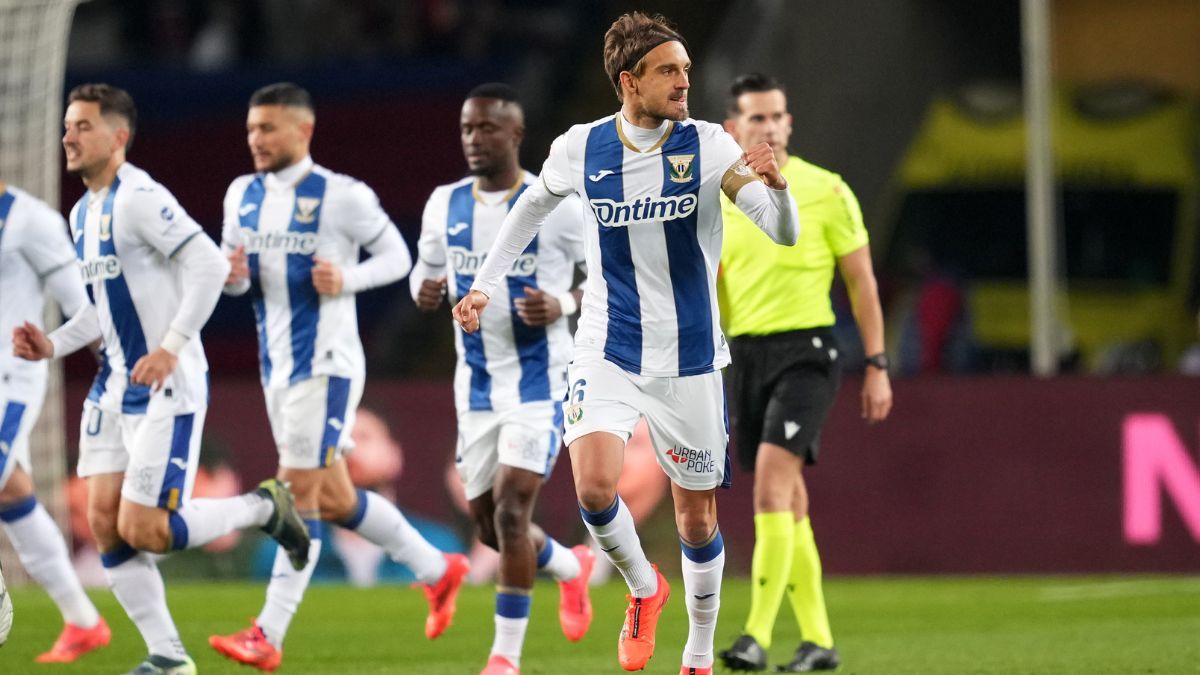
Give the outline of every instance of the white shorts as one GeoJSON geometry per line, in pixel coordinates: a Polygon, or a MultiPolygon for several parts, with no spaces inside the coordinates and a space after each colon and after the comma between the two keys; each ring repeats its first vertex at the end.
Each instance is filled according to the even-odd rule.
{"type": "Polygon", "coordinates": [[[279,467],[295,469],[312,469],[328,467],[353,448],[351,436],[356,411],[363,392],[362,378],[355,380],[333,376],[317,376],[289,386],[264,389],[269,420],[279,453],[279,467]]]}
{"type": "Polygon", "coordinates": [[[548,477],[552,470],[561,446],[562,404],[556,400],[525,403],[505,412],[483,411],[466,411],[458,415],[458,445],[456,455],[456,465],[463,483],[467,499],[472,500],[492,489],[499,465],[515,467],[548,477]]]}
{"type": "Polygon", "coordinates": [[[136,414],[124,414],[103,410],[90,401],[84,403],[80,436],[80,455],[77,472],[81,477],[112,473],[124,473],[121,497],[143,506],[178,510],[191,494],[200,452],[200,444],[206,409],[187,414],[158,417],[136,414]]]}
{"type": "Polygon", "coordinates": [[[14,469],[19,465],[27,474],[31,471],[29,438],[40,413],[43,398],[40,393],[33,401],[6,397],[0,394],[0,490],[5,487],[14,469]]]}
{"type": "Polygon", "coordinates": [[[721,372],[679,377],[654,377],[634,375],[603,359],[584,363],[572,363],[568,368],[569,387],[565,410],[565,441],[568,446],[580,437],[593,432],[609,432],[628,442],[640,416],[646,419],[658,463],[674,484],[689,490],[705,490],[720,486],[728,488],[731,478],[727,449],[729,435],[721,372]]]}

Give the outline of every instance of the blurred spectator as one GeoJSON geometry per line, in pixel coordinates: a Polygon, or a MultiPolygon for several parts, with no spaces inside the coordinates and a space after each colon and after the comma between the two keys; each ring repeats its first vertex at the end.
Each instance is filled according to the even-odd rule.
{"type": "Polygon", "coordinates": [[[905,303],[900,334],[899,371],[906,375],[947,372],[954,373],[970,372],[973,368],[974,352],[968,293],[965,281],[947,265],[941,263],[936,253],[920,251],[913,253],[911,263],[919,279],[918,284],[905,303]]]}

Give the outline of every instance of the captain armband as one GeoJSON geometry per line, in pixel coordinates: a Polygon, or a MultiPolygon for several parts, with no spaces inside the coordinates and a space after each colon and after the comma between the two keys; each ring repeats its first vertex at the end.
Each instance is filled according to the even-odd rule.
{"type": "Polygon", "coordinates": [[[744,160],[740,159],[724,173],[721,182],[721,189],[730,200],[736,203],[736,197],[738,193],[744,186],[762,178],[747,165],[744,160]]]}

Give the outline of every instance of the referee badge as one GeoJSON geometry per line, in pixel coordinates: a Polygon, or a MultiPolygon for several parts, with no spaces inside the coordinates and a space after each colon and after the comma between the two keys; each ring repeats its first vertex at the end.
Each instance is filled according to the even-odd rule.
{"type": "Polygon", "coordinates": [[[693,180],[693,174],[692,165],[695,155],[693,154],[688,154],[684,155],[673,155],[667,157],[670,168],[670,181],[677,183],[687,183],[693,180]]]}

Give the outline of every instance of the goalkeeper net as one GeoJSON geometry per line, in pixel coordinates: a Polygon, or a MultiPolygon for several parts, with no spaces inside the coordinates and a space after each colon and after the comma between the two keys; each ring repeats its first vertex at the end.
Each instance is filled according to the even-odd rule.
{"type": "MultiPolygon", "coordinates": [[[[66,52],[71,20],[79,0],[0,0],[0,178],[33,194],[57,208],[59,204],[62,107],[66,52]]],[[[46,400],[31,439],[32,464],[38,498],[63,526],[67,523],[65,479],[66,463],[61,365],[56,362],[51,367],[46,400]]],[[[0,538],[0,549],[9,583],[26,580],[6,538],[0,538]]],[[[47,308],[47,326],[57,325],[60,315],[57,307],[47,308]]]]}

